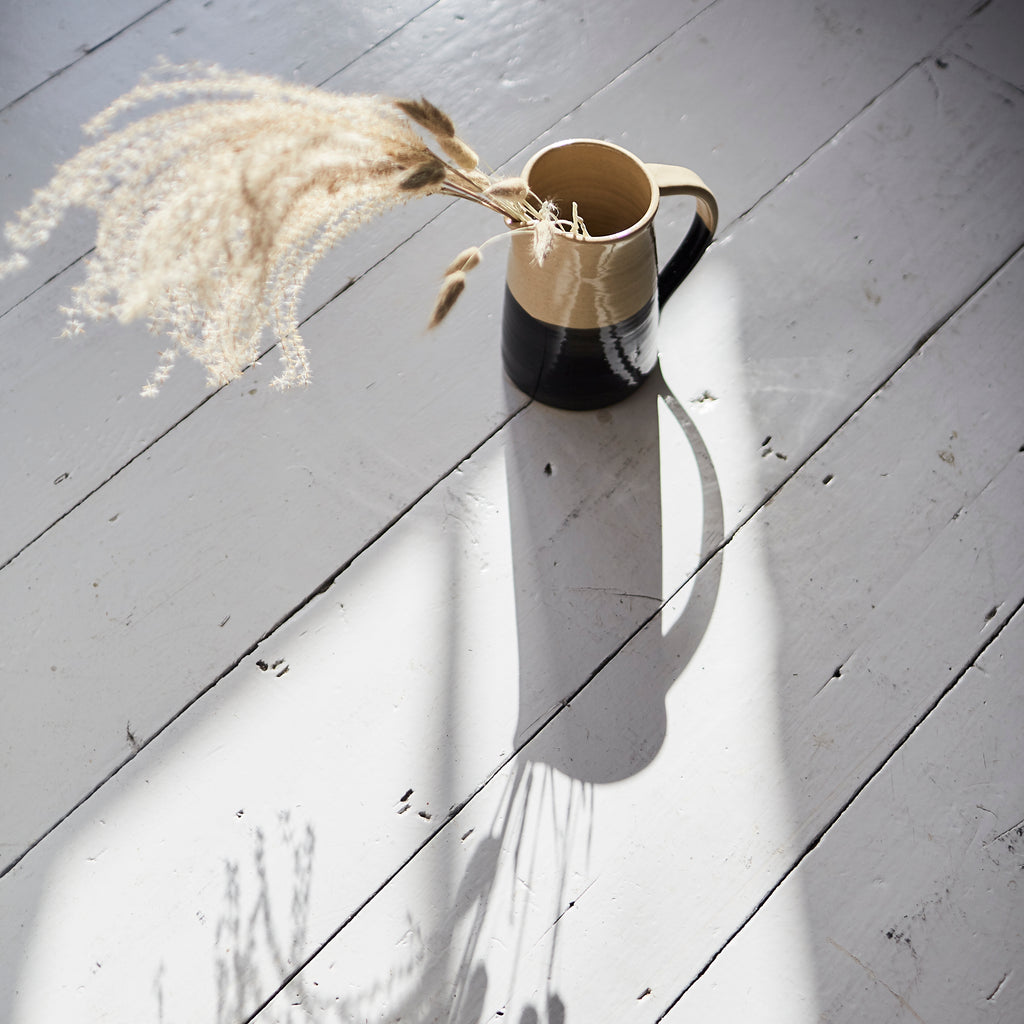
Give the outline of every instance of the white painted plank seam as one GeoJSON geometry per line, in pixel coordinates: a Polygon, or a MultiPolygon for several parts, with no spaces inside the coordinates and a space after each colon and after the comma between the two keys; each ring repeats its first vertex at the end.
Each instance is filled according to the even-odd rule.
{"type": "MultiPolygon", "coordinates": [[[[712,966],[726,948],[747,926],[772,896],[839,821],[864,790],[900,752],[913,734],[949,695],[1017,615],[1024,611],[1024,596],[1000,624],[977,648],[932,703],[903,733],[892,748],[864,778],[830,820],[825,824],[764,894],[741,924],[730,934],[703,966],[656,1019],[655,1024],[662,1021],[694,985],[712,966]]],[[[453,826],[455,819],[520,752],[523,746],[567,708],[574,698],[568,698],[543,725],[499,765],[463,801],[449,809],[446,818],[355,910],[297,965],[241,1024],[247,1024],[256,1018],[306,970],[317,956],[405,870],[407,866],[446,830],[453,826]]],[[[621,648],[588,678],[588,683],[620,652],[621,648]]]]}
{"type": "MultiPolygon", "coordinates": [[[[465,455],[425,489],[349,556],[344,563],[326,577],[319,585],[306,595],[269,628],[242,651],[209,682],[150,735],[141,741],[132,737],[130,754],[28,845],[9,863],[0,869],[0,880],[13,869],[66,820],[91,799],[112,779],[176,721],[236,669],[262,645],[320,595],[329,589],[349,566],[372,547],[441,484],[455,473],[462,464],[470,459],[495,436],[503,430],[533,402],[531,398],[487,434],[465,455]]],[[[486,786],[492,776],[504,766],[503,762],[463,804],[450,809],[438,831],[464,806],[486,786]]],[[[110,480],[146,452],[151,445],[134,456],[122,469],[112,475],[110,480]]],[[[514,757],[518,749],[508,756],[514,757]]],[[[201,405],[215,395],[210,395],[201,405]]]]}
{"type": "Polygon", "coordinates": [[[983,75],[1020,94],[1024,95],[1024,88],[1004,76],[999,74],[958,52],[940,50],[940,59],[947,62],[951,59],[958,60],[976,72],[983,75]]]}
{"type": "Polygon", "coordinates": [[[68,516],[72,514],[140,458],[146,454],[157,444],[205,404],[216,396],[220,388],[206,395],[173,423],[134,453],[119,467],[77,500],[0,565],[0,572],[7,568],[31,547],[40,540],[68,516]]]}
{"type": "MultiPolygon", "coordinates": [[[[851,410],[801,461],[794,463],[791,472],[787,475],[751,509],[723,539],[718,546],[703,555],[694,569],[665,600],[610,653],[606,656],[569,697],[525,739],[523,746],[537,735],[559,714],[645,629],[664,611],[666,606],[693,581],[709,562],[722,553],[743,529],[772,502],[803,468],[818,456],[835,438],[907,365],[944,326],[973,301],[980,292],[1024,250],[1023,242],[1018,248],[981,281],[975,290],[933,324],[908,352],[905,357],[890,373],[877,383],[858,405],[851,410]]],[[[987,643],[975,653],[970,664],[982,653],[987,643]]]]}
{"type": "Polygon", "coordinates": [[[927,55],[908,67],[884,88],[871,98],[826,140],[824,141],[795,166],[781,179],[759,197],[731,223],[719,231],[719,235],[724,235],[736,223],[749,216],[764,202],[771,198],[778,188],[787,182],[821,152],[825,149],[845,131],[906,78],[929,61],[933,59],[932,55],[927,55]]]}
{"type": "Polygon", "coordinates": [[[316,88],[322,88],[337,76],[342,74],[347,70],[396,36],[414,22],[439,4],[442,0],[431,0],[414,15],[410,17],[370,45],[359,55],[351,59],[318,83],[316,88]]]}
{"type": "MultiPolygon", "coordinates": [[[[772,896],[797,869],[804,860],[821,842],[829,831],[834,827],[867,787],[893,760],[902,750],[911,737],[954,690],[968,672],[973,669],[989,647],[1024,609],[1024,596],[996,629],[988,636],[924,712],[915,720],[899,739],[892,749],[865,777],[856,787],[846,801],[786,869],[744,920],[726,939],[703,967],[683,989],[656,1020],[655,1024],[660,1024],[691,989],[708,971],[725,950],[751,922],[772,896]]],[[[1008,831],[1013,831],[1013,825],[1008,831]]]]}
{"type": "MultiPolygon", "coordinates": [[[[69,515],[87,502],[112,480],[153,448],[222,391],[228,385],[221,385],[205,395],[174,422],[131,455],[122,465],[84,494],[15,552],[0,564],[0,573],[69,515]]],[[[298,327],[303,327],[335,300],[392,256],[458,201],[452,200],[390,251],[357,275],[352,277],[328,299],[314,309],[298,323],[298,327]]],[[[17,303],[13,309],[95,251],[90,249],[70,265],[17,303]]],[[[266,359],[277,347],[276,342],[260,353],[257,362],[266,359]]],[[[381,532],[383,533],[419,501],[422,495],[416,499],[381,532]]],[[[445,473],[429,486],[424,493],[428,492],[449,474],[445,473]]],[[[459,464],[476,450],[477,444],[469,454],[461,457],[455,465],[459,464]]],[[[7,314],[0,314],[0,320],[7,314]]]]}
{"type": "Polygon", "coordinates": [[[173,0],[163,0],[99,42],[83,48],[79,57],[54,71],[2,107],[0,107],[0,114],[4,114],[35,91],[105,46],[164,7],[173,2],[173,0]]]}
{"type": "Polygon", "coordinates": [[[995,71],[991,68],[964,55],[961,49],[957,45],[968,26],[992,5],[993,0],[981,0],[978,4],[967,16],[960,25],[950,31],[939,50],[943,59],[948,60],[950,56],[960,60],[968,66],[986,75],[1019,93],[1024,93],[1024,89],[1010,78],[995,71]]]}
{"type": "MultiPolygon", "coordinates": [[[[102,40],[82,49],[79,57],[54,71],[0,108],[0,114],[5,113],[38,89],[90,56],[163,8],[174,2],[174,0],[162,0],[154,6],[102,40]]],[[[424,8],[375,42],[360,54],[350,60],[319,83],[321,87],[353,65],[357,61],[388,41],[419,17],[442,1],[432,0],[424,8]]]]}

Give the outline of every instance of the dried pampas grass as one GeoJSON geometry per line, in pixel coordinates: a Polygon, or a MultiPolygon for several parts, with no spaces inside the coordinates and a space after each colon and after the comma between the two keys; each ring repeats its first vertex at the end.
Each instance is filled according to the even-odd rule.
{"type": "MultiPolygon", "coordinates": [[[[260,358],[265,328],[274,332],[283,368],[274,383],[282,388],[309,382],[309,358],[298,329],[298,304],[309,272],[338,240],[379,214],[416,197],[439,194],[469,199],[503,216],[514,230],[533,230],[537,262],[543,262],[555,230],[577,231],[575,222],[560,221],[553,205],[533,195],[521,178],[496,180],[479,170],[477,154],[457,135],[451,119],[429,101],[338,95],[261,76],[204,67],[163,65],[89,122],[84,131],[98,139],[60,167],[49,182],[5,229],[13,254],[0,264],[0,278],[26,265],[25,251],[44,243],[71,206],[94,209],[98,222],[95,248],[86,261],[86,276],[66,308],[66,337],[83,333],[85,320],[147,318],[151,330],[171,339],[142,393],[155,394],[182,352],[203,364],[211,386],[228,382],[260,358]],[[115,129],[116,121],[147,103],[175,104],[115,129]]],[[[429,325],[441,323],[466,285],[466,273],[479,262],[482,246],[462,253],[448,268],[429,325]]]]}

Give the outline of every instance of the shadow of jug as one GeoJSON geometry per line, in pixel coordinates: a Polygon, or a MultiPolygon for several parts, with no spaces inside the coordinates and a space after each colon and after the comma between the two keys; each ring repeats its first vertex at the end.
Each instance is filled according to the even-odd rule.
{"type": "Polygon", "coordinates": [[[647,386],[614,408],[581,415],[533,405],[510,424],[511,440],[506,458],[519,665],[519,700],[515,748],[529,742],[525,756],[584,782],[605,783],[626,778],[652,762],[667,733],[665,697],[698,647],[711,618],[719,589],[724,531],[721,494],[711,459],[695,425],[663,380],[657,365],[647,386]],[[683,525],[663,520],[662,465],[667,451],[693,460],[687,470],[693,504],[683,525]],[[620,659],[568,714],[559,713],[645,625],[657,641],[644,643],[642,655],[620,659]],[[670,623],[662,606],[686,576],[700,568],[681,611],[673,607],[670,623]],[[663,536],[687,553],[666,575],[663,536]]]}
{"type": "Polygon", "coordinates": [[[717,201],[698,175],[682,167],[645,164],[619,146],[593,140],[572,140],[547,147],[529,161],[523,175],[538,197],[554,200],[563,214],[574,205],[587,233],[556,234],[542,266],[534,258],[530,233],[513,235],[507,274],[502,346],[504,368],[512,383],[538,401],[512,422],[507,468],[519,652],[519,707],[515,747],[530,742],[527,757],[585,782],[602,783],[629,777],[654,759],[666,736],[665,695],[697,648],[711,617],[719,587],[720,559],[712,559],[723,542],[722,502],[714,467],[699,432],[660,374],[655,337],[659,310],[706,251],[717,225],[717,201]],[[559,713],[639,629],[662,618],[666,593],[662,538],[676,526],[662,519],[662,458],[680,432],[696,468],[694,501],[700,501],[699,536],[683,539],[691,548],[690,571],[703,567],[678,618],[663,627],[660,643],[646,644],[643,659],[629,661],[568,714],[559,713]],[[653,224],[662,195],[692,195],[698,203],[689,233],[659,275],[653,224]],[[560,410],[598,410],[580,415],[560,410]]]}

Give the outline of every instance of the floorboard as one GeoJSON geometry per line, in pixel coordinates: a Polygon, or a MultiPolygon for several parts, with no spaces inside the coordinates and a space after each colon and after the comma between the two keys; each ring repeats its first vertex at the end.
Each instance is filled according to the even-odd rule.
{"type": "MultiPolygon", "coordinates": [[[[88,219],[73,220],[24,274],[0,283],[0,428],[4,513],[0,518],[0,778],[0,1020],[205,1020],[222,1024],[423,1020],[533,1024],[753,1019],[794,1024],[1021,1019],[1019,857],[1024,573],[1023,357],[1024,111],[1016,43],[1024,24],[1014,0],[694,2],[398,2],[372,11],[308,0],[176,0],[132,8],[126,1],[96,17],[17,7],[40,31],[0,69],[0,217],[6,218],[78,143],[78,125],[164,54],[271,72],[343,91],[425,92],[444,103],[488,163],[514,170],[548,139],[605,136],[654,161],[693,165],[721,196],[723,229],[699,267],[662,312],[660,369],[638,396],[608,410],[576,415],[532,404],[502,378],[498,348],[503,254],[487,257],[441,331],[422,330],[444,263],[496,226],[465,206],[412,205],[332,253],[306,297],[315,383],[303,393],[272,393],[276,354],[214,393],[195,367],[180,367],[155,403],[136,396],[156,357],[143,331],[98,328],[81,344],[59,341],[59,307],[91,239],[88,219]]],[[[663,253],[683,235],[693,206],[667,199],[657,221],[663,253]]]]}
{"type": "Polygon", "coordinates": [[[1021,24],[1019,8],[1010,0],[996,0],[996,2],[979,4],[971,16],[949,41],[948,45],[959,55],[1024,90],[1024,66],[1020,58],[1020,47],[1024,39],[1024,29],[1021,24]]]}
{"type": "Polygon", "coordinates": [[[30,92],[68,68],[170,0],[111,0],[101,6],[70,5],[60,0],[9,0],[4,9],[3,32],[0,42],[0,111],[11,106],[30,92]]]}
{"type": "Polygon", "coordinates": [[[1019,611],[996,636],[920,728],[901,746],[841,819],[665,1018],[667,1024],[747,1017],[751,1006],[758,1007],[757,1019],[830,1022],[865,1018],[880,1022],[939,1021],[1015,1022],[1024,1000],[1019,954],[1024,937],[1020,924],[1024,790],[1019,735],[1022,714],[1019,669],[1024,651],[1024,622],[1019,611]],[[794,941],[793,920],[807,921],[799,941],[794,941]]]}

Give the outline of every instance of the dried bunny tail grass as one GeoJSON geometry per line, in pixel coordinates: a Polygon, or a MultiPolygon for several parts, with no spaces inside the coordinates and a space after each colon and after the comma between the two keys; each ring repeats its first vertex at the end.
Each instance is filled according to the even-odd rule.
{"type": "Polygon", "coordinates": [[[439,186],[445,181],[447,174],[447,169],[443,161],[436,158],[429,158],[424,160],[398,183],[401,190],[411,192],[420,192],[435,186],[439,186]]]}
{"type": "Polygon", "coordinates": [[[532,193],[525,179],[518,177],[513,177],[496,181],[487,186],[483,191],[483,196],[496,200],[514,202],[525,202],[531,197],[532,193]]]}
{"type": "Polygon", "coordinates": [[[479,165],[479,159],[476,153],[459,138],[439,139],[438,143],[446,155],[460,168],[464,170],[473,170],[479,165]]]}
{"type": "Polygon", "coordinates": [[[489,239],[480,245],[466,248],[455,257],[444,271],[443,283],[437,298],[428,326],[428,331],[436,328],[447,316],[464,290],[466,282],[466,274],[481,263],[483,247],[503,237],[508,233],[503,233],[489,239]]]}
{"type": "Polygon", "coordinates": [[[465,288],[466,282],[466,274],[462,271],[455,271],[447,274],[437,299],[427,329],[432,329],[438,326],[446,317],[465,288]]]}
{"type": "Polygon", "coordinates": [[[450,159],[462,170],[471,171],[477,168],[479,161],[477,154],[456,135],[454,125],[450,117],[422,96],[420,100],[397,100],[394,105],[413,121],[432,134],[446,156],[450,159]]]}
{"type": "Polygon", "coordinates": [[[475,267],[480,263],[481,257],[481,246],[472,246],[462,251],[449,265],[443,273],[447,276],[458,271],[467,272],[475,267]]]}
{"type": "Polygon", "coordinates": [[[464,179],[472,186],[481,192],[485,190],[493,183],[493,179],[478,168],[470,169],[460,169],[460,177],[464,179]]]}
{"type": "Polygon", "coordinates": [[[395,105],[409,118],[428,131],[437,138],[452,138],[456,136],[455,127],[450,117],[429,101],[424,96],[417,100],[400,99],[395,101],[395,105]]]}
{"type": "MultiPolygon", "coordinates": [[[[444,272],[444,279],[428,327],[432,329],[438,326],[450,312],[464,290],[466,282],[466,274],[480,264],[482,257],[482,252],[485,247],[517,233],[530,232],[534,234],[534,251],[536,255],[537,239],[537,230],[542,221],[538,220],[527,224],[521,224],[489,238],[479,245],[466,248],[453,259],[444,272]]],[[[541,204],[546,224],[550,224],[552,232],[558,229],[557,211],[552,203],[541,204]]],[[[550,248],[550,239],[546,244],[550,248]]]]}

